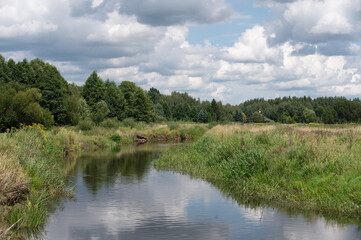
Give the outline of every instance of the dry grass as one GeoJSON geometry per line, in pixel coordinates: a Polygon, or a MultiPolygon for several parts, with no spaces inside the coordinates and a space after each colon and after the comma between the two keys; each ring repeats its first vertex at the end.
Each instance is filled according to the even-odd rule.
{"type": "Polygon", "coordinates": [[[29,188],[29,181],[25,174],[20,165],[15,159],[5,152],[1,152],[0,155],[0,202],[2,204],[13,204],[18,201],[21,194],[27,192],[29,188]]]}

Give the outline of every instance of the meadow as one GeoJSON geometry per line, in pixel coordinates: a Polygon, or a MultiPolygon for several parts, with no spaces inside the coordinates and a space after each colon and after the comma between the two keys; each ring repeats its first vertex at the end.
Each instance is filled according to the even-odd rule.
{"type": "Polygon", "coordinates": [[[188,146],[165,153],[155,164],[158,169],[175,171],[203,179],[217,186],[225,186],[225,194],[246,202],[256,201],[271,206],[316,212],[332,218],[339,217],[360,220],[361,212],[361,125],[346,125],[292,124],[288,125],[272,124],[247,124],[245,125],[218,125],[210,130],[201,138],[188,146]]]}

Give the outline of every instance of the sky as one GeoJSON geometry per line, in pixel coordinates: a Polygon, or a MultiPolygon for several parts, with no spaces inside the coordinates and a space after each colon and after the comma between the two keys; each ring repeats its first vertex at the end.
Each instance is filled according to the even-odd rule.
{"type": "Polygon", "coordinates": [[[344,96],[348,98],[361,97],[361,0],[181,0],[0,0],[0,54],[7,59],[12,58],[16,60],[40,58],[56,66],[60,72],[68,82],[82,85],[95,69],[103,79],[110,79],[119,84],[123,81],[132,81],[146,90],[155,86],[161,93],[169,94],[173,91],[188,92],[191,96],[205,100],[215,99],[224,103],[238,104],[249,99],[258,98],[267,99],[286,96],[344,96]]]}

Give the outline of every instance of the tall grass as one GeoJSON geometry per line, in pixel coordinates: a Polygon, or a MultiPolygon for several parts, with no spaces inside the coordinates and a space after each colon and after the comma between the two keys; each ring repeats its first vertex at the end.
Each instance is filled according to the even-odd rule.
{"type": "Polygon", "coordinates": [[[0,206],[1,210],[1,220],[3,226],[11,226],[13,230],[29,228],[35,229],[44,223],[47,213],[47,208],[48,200],[64,192],[66,185],[62,168],[62,157],[57,148],[53,143],[48,141],[47,137],[42,125],[34,124],[35,125],[23,127],[21,130],[14,130],[0,135],[0,170],[1,185],[0,190],[1,202],[0,206]]]}
{"type": "Polygon", "coordinates": [[[24,126],[20,129],[13,129],[0,135],[0,239],[10,233],[10,230],[36,229],[44,223],[48,214],[47,207],[49,201],[62,194],[67,194],[66,189],[64,162],[64,158],[71,158],[79,156],[81,152],[87,151],[120,149],[121,144],[132,144],[137,135],[145,136],[148,142],[169,141],[177,141],[198,138],[207,130],[206,126],[201,124],[189,125],[191,124],[177,123],[177,129],[170,129],[167,125],[139,123],[128,120],[127,124],[120,124],[115,118],[103,122],[100,126],[85,126],[83,122],[79,127],[58,127],[45,131],[42,125],[36,124],[29,126],[24,126]]]}
{"type": "Polygon", "coordinates": [[[248,125],[246,126],[216,126],[200,139],[189,146],[166,153],[154,164],[160,169],[169,169],[199,177],[214,183],[230,186],[233,195],[245,198],[265,201],[273,205],[295,207],[299,209],[316,211],[325,214],[361,218],[361,128],[357,126],[340,126],[336,127],[295,125],[248,125]]]}

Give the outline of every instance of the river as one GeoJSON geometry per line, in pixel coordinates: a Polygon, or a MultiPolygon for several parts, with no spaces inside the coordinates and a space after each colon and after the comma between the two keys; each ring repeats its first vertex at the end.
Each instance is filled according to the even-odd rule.
{"type": "Polygon", "coordinates": [[[170,144],[161,144],[157,145],[145,145],[138,147],[131,147],[116,154],[94,154],[81,157],[75,161],[69,161],[67,168],[70,186],[75,186],[74,199],[67,199],[57,203],[45,227],[41,237],[45,239],[150,239],[204,239],[208,240],[215,239],[316,239],[320,240],[345,239],[361,239],[361,228],[356,225],[345,225],[327,221],[322,217],[308,214],[304,215],[266,207],[240,205],[235,201],[225,195],[217,188],[206,182],[173,172],[161,171],[154,170],[153,163],[161,152],[177,146],[170,144]]]}

